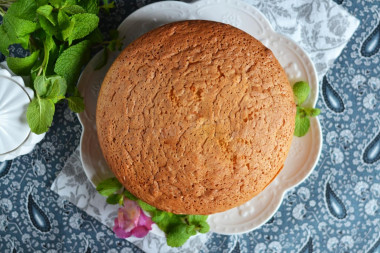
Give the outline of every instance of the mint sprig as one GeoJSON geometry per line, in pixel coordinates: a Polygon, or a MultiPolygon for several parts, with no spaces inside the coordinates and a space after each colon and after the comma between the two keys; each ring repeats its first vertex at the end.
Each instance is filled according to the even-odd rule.
{"type": "Polygon", "coordinates": [[[114,178],[109,178],[103,181],[97,185],[96,189],[100,194],[104,196],[109,197],[113,194],[118,191],[122,188],[122,185],[116,178],[112,177],[114,178]]]}
{"type": "Polygon", "coordinates": [[[107,203],[112,204],[118,204],[122,205],[123,196],[131,200],[136,201],[141,208],[142,209],[150,214],[152,221],[156,223],[159,228],[166,234],[167,244],[172,247],[180,247],[192,236],[198,233],[207,233],[210,228],[207,222],[208,216],[200,215],[178,215],[160,210],[137,198],[127,190],[122,188],[122,186],[116,178],[110,178],[100,182],[96,189],[102,195],[107,197],[107,203]]]}
{"type": "Polygon", "coordinates": [[[115,5],[106,1],[104,7],[100,6],[98,0],[46,0],[41,1],[27,0],[17,0],[10,4],[0,3],[0,13],[3,17],[3,22],[0,26],[0,52],[7,56],[7,63],[10,69],[17,75],[30,76],[30,85],[34,90],[36,95],[29,105],[27,112],[27,121],[33,133],[40,134],[46,132],[52,124],[55,108],[55,104],[62,100],[66,100],[70,109],[78,113],[84,110],[84,102],[76,87],[76,83],[82,68],[89,61],[91,48],[111,44],[103,42],[103,38],[98,28],[99,19],[97,15],[100,9],[108,10],[115,5]],[[31,53],[26,58],[9,57],[9,45],[18,44],[31,53]],[[3,7],[7,8],[6,12],[3,7]]]}
{"type": "MultiPolygon", "coordinates": [[[[138,198],[137,202],[142,209],[150,214],[152,219],[158,226],[161,230],[165,232],[167,240],[167,244],[172,247],[179,247],[183,245],[189,238],[197,233],[207,233],[210,228],[206,221],[209,216],[201,215],[179,215],[168,212],[163,211],[156,208],[150,205],[139,199],[138,198]]],[[[128,192],[128,196],[132,195],[132,200],[137,198],[128,192]]],[[[128,190],[123,190],[126,192],[128,190]]]]}
{"type": "Polygon", "coordinates": [[[301,137],[305,135],[308,131],[310,127],[310,117],[314,117],[319,115],[320,113],[320,109],[316,108],[310,108],[302,107],[302,105],[306,100],[308,97],[310,93],[310,88],[307,82],[303,81],[298,81],[300,82],[296,82],[293,86],[293,92],[295,97],[297,110],[296,116],[295,127],[294,135],[298,137],[301,137]]]}

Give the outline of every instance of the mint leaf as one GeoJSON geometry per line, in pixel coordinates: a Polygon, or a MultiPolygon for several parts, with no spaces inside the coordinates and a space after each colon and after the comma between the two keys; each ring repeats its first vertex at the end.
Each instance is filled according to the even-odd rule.
{"type": "Polygon", "coordinates": [[[111,195],[107,197],[106,202],[109,204],[119,204],[121,201],[122,203],[123,197],[121,194],[111,194],[111,195]]]}
{"type": "MultiPolygon", "coordinates": [[[[59,49],[55,41],[52,37],[48,35],[45,40],[44,43],[45,49],[45,53],[48,54],[46,59],[47,63],[45,66],[44,70],[46,75],[55,75],[54,68],[55,64],[60,53],[60,47],[59,49]]],[[[61,48],[64,45],[60,45],[61,48]]],[[[56,42],[59,43],[61,42],[56,42]]]]}
{"type": "Polygon", "coordinates": [[[298,137],[302,137],[303,136],[307,133],[310,126],[310,121],[308,117],[307,116],[303,116],[297,113],[296,118],[295,124],[295,128],[294,135],[298,137]]]}
{"type": "Polygon", "coordinates": [[[56,103],[60,100],[63,99],[67,89],[66,80],[63,78],[59,76],[55,76],[48,78],[48,89],[45,97],[50,99],[54,102],[52,103],[56,103]]]}
{"type": "Polygon", "coordinates": [[[62,53],[58,58],[54,68],[55,73],[64,77],[69,85],[73,85],[78,78],[82,67],[88,60],[89,56],[89,48],[90,42],[86,40],[81,42],[68,48],[64,51],[62,53]]]}
{"type": "Polygon", "coordinates": [[[59,9],[65,1],[63,0],[49,0],[49,3],[55,8],[59,9]]]}
{"type": "Polygon", "coordinates": [[[37,95],[41,97],[45,95],[47,92],[47,82],[45,77],[43,76],[37,76],[34,81],[34,88],[36,91],[37,95]]]}
{"type": "Polygon", "coordinates": [[[31,102],[28,107],[26,117],[27,115],[27,121],[31,129],[31,131],[37,134],[41,134],[47,131],[49,127],[50,127],[52,123],[55,110],[54,104],[51,100],[47,99],[40,98],[39,96],[36,96],[31,102]]]}
{"type": "Polygon", "coordinates": [[[189,225],[191,226],[187,226],[186,231],[187,234],[192,235],[190,236],[196,235],[197,231],[196,232],[196,227],[193,225],[189,225]]]}
{"type": "Polygon", "coordinates": [[[305,110],[306,115],[308,115],[310,117],[314,117],[319,115],[320,113],[320,109],[318,108],[303,108],[304,112],[305,110]]]}
{"type": "Polygon", "coordinates": [[[49,0],[36,0],[37,5],[38,7],[41,6],[48,4],[49,0]]]}
{"type": "Polygon", "coordinates": [[[64,11],[60,10],[58,12],[58,23],[61,29],[64,29],[68,27],[70,23],[70,21],[69,17],[64,11]]]}
{"type": "Polygon", "coordinates": [[[144,211],[151,212],[156,210],[156,208],[150,205],[139,199],[138,198],[137,202],[139,205],[144,211]]]}
{"type": "Polygon", "coordinates": [[[36,9],[37,7],[35,1],[27,0],[18,0],[12,4],[8,9],[6,14],[21,18],[26,20],[33,21],[35,18],[36,9]]]}
{"type": "Polygon", "coordinates": [[[165,212],[157,210],[156,213],[155,211],[153,216],[152,214],[152,221],[158,224],[159,223],[166,217],[165,212]]]}
{"type": "Polygon", "coordinates": [[[71,96],[67,98],[69,108],[74,112],[79,113],[83,111],[84,109],[84,105],[83,98],[81,97],[75,96],[71,96]]]}
{"type": "Polygon", "coordinates": [[[9,46],[13,44],[14,43],[11,38],[10,38],[3,25],[0,25],[0,52],[6,56],[10,55],[9,54],[9,49],[8,51],[9,46]]]}
{"type": "Polygon", "coordinates": [[[42,28],[47,34],[57,36],[58,32],[57,26],[56,28],[46,17],[45,17],[41,15],[38,16],[39,23],[42,28]]]}
{"type": "Polygon", "coordinates": [[[205,222],[207,220],[208,216],[206,215],[188,215],[187,218],[188,216],[188,221],[189,223],[197,226],[200,222],[205,222]]]}
{"type": "Polygon", "coordinates": [[[187,233],[187,225],[185,224],[179,224],[170,229],[166,235],[167,240],[167,244],[172,247],[179,247],[183,245],[190,237],[191,235],[187,233]]]}
{"type": "Polygon", "coordinates": [[[100,6],[101,9],[105,10],[108,15],[110,13],[110,9],[115,8],[115,3],[113,1],[109,3],[108,0],[103,0],[103,5],[100,6]]]}
{"type": "Polygon", "coordinates": [[[203,221],[199,223],[199,227],[198,231],[201,233],[207,233],[209,231],[210,227],[208,223],[204,221],[203,221]]]}
{"type": "Polygon", "coordinates": [[[0,50],[5,56],[9,55],[8,47],[13,44],[21,44],[22,48],[27,48],[29,43],[29,34],[33,32],[36,28],[36,24],[33,22],[35,18],[36,14],[36,5],[34,1],[26,0],[18,0],[11,5],[8,9],[6,13],[3,18],[3,23],[0,27],[0,50]]]}
{"type": "Polygon", "coordinates": [[[99,9],[98,8],[98,0],[80,0],[79,3],[79,5],[83,7],[88,13],[97,14],[98,14],[99,9]]]}
{"type": "Polygon", "coordinates": [[[307,82],[303,81],[298,81],[300,82],[296,82],[293,86],[293,92],[295,96],[297,101],[296,102],[297,105],[301,105],[307,98],[308,97],[310,92],[310,88],[307,82]]]}
{"type": "Polygon", "coordinates": [[[3,20],[3,25],[5,30],[10,38],[14,41],[18,39],[21,39],[26,36],[35,31],[37,27],[36,23],[32,22],[32,21],[17,17],[12,15],[8,13],[5,14],[3,20]]]}
{"type": "Polygon", "coordinates": [[[71,21],[74,22],[74,27],[71,33],[68,38],[69,42],[69,44],[71,44],[73,40],[79,39],[84,37],[91,33],[91,32],[97,28],[99,22],[99,18],[94,14],[87,13],[83,13],[81,14],[76,14],[71,17],[71,21]]]}
{"type": "Polygon", "coordinates": [[[57,25],[56,17],[52,14],[53,8],[51,5],[45,5],[43,6],[42,6],[37,9],[37,13],[42,16],[49,20],[52,25],[55,26],[57,25]]]}
{"type": "MultiPolygon", "coordinates": [[[[63,24],[64,29],[62,29],[62,32],[61,32],[63,40],[66,41],[67,41],[70,36],[72,33],[74,29],[75,25],[75,21],[70,20],[69,19],[67,24],[66,22],[64,26],[63,24]]],[[[65,18],[63,15],[62,13],[62,17],[65,18]]],[[[66,13],[65,15],[67,16],[66,13]]]]}
{"type": "Polygon", "coordinates": [[[61,9],[62,10],[67,13],[72,15],[75,14],[85,13],[87,11],[84,8],[78,5],[70,5],[72,6],[68,6],[61,9]]]}
{"type": "Polygon", "coordinates": [[[77,0],[65,0],[64,3],[65,4],[61,7],[65,7],[75,5],[77,4],[77,0]]]}
{"type": "Polygon", "coordinates": [[[37,60],[39,55],[39,51],[35,51],[30,55],[26,57],[22,58],[12,57],[7,57],[6,61],[7,61],[8,66],[15,74],[20,75],[29,75],[32,68],[34,64],[37,60]]]}
{"type": "Polygon", "coordinates": [[[124,196],[131,200],[135,201],[139,199],[137,198],[132,194],[128,191],[126,190],[125,189],[123,193],[124,195],[124,196]]]}
{"type": "Polygon", "coordinates": [[[99,183],[96,189],[100,194],[107,197],[114,193],[122,188],[122,186],[120,182],[115,178],[114,177],[105,180],[99,183]]]}

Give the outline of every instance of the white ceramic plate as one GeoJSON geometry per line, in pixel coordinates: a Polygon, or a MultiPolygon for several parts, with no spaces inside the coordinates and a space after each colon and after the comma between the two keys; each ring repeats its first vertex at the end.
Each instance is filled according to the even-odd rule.
{"type": "Polygon", "coordinates": [[[37,135],[31,132],[30,128],[27,122],[26,115],[27,108],[34,95],[33,90],[25,86],[24,80],[19,76],[15,76],[8,67],[5,61],[0,63],[0,162],[7,160],[11,160],[21,155],[31,152],[35,145],[37,143],[42,140],[45,134],[37,135]]]}
{"type": "MultiPolygon", "coordinates": [[[[250,5],[236,0],[205,0],[189,4],[181,2],[167,1],[148,5],[138,10],[125,19],[118,29],[121,35],[125,36],[124,47],[143,34],[161,25],[179,20],[200,19],[217,21],[233,25],[252,35],[273,51],[276,57],[284,68],[291,83],[301,80],[308,81],[311,87],[311,94],[306,103],[309,106],[314,106],[317,100],[318,92],[318,82],[316,72],[311,61],[304,51],[291,40],[274,32],[266,18],[256,9],[250,5]]],[[[250,231],[265,223],[275,212],[280,205],[284,195],[287,190],[302,182],[311,172],[315,166],[320,155],[322,143],[321,129],[318,119],[314,118],[311,121],[311,127],[307,135],[301,138],[294,137],[289,155],[282,171],[270,185],[261,193],[248,202],[240,206],[222,213],[210,215],[208,221],[213,232],[224,234],[236,234],[250,231]]],[[[85,100],[86,108],[84,112],[78,115],[83,127],[81,142],[81,157],[85,172],[91,182],[95,185],[103,179],[113,176],[106,163],[101,152],[96,134],[95,117],[97,98],[101,83],[107,71],[119,52],[117,52],[110,56],[107,65],[100,70],[94,72],[94,67],[99,60],[101,53],[97,54],[85,68],[79,81],[79,89],[85,100]]]]}

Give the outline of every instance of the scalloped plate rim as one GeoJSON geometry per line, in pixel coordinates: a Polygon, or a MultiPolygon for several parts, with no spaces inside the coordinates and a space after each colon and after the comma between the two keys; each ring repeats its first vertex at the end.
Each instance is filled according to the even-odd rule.
{"type": "MultiPolygon", "coordinates": [[[[203,1],[197,1],[189,3],[174,1],[163,1],[149,4],[135,11],[125,18],[118,27],[118,30],[122,29],[128,22],[132,18],[140,12],[153,7],[169,5],[194,6],[201,3],[206,4],[214,3],[232,4],[236,3],[243,5],[252,10],[261,14],[272,35],[278,36],[288,41],[297,47],[311,64],[312,71],[311,76],[315,85],[312,89],[314,88],[315,92],[313,93],[314,97],[309,97],[308,102],[310,104],[314,107],[317,102],[319,93],[318,78],[316,74],[316,70],[314,65],[307,53],[293,40],[285,35],[276,33],[267,19],[260,11],[253,6],[241,1],[233,0],[228,0],[224,1],[218,0],[207,0],[203,1]]],[[[236,232],[216,232],[220,234],[233,235],[247,233],[259,227],[267,222],[280,207],[286,193],[286,192],[302,183],[313,171],[319,160],[321,154],[323,141],[323,137],[320,122],[318,118],[314,118],[311,123],[315,125],[318,132],[319,146],[317,151],[315,154],[315,159],[306,174],[295,183],[286,188],[283,188],[281,192],[278,192],[279,197],[277,199],[275,206],[266,219],[258,225],[252,227],[246,230],[240,230],[236,232]]],[[[84,171],[89,180],[94,187],[96,187],[89,175],[82,154],[82,146],[88,130],[86,130],[85,121],[88,120],[84,113],[77,114],[79,121],[83,129],[80,140],[80,159],[82,163],[84,171]]],[[[91,60],[92,61],[99,56],[103,51],[99,51],[91,60]]],[[[77,82],[80,83],[82,74],[77,82]]]]}

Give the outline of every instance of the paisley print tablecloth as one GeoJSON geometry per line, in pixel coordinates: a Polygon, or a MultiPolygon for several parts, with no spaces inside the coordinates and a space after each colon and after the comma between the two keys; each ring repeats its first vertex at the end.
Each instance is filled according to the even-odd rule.
{"type": "MultiPolygon", "coordinates": [[[[380,30],[379,1],[342,1],[312,0],[294,1],[274,0],[268,1],[246,0],[262,11],[268,18],[276,31],[293,36],[312,57],[321,78],[318,106],[322,111],[320,118],[324,135],[324,144],[321,158],[315,170],[307,180],[287,193],[279,210],[264,226],[248,234],[236,236],[209,234],[199,240],[201,252],[380,252],[380,64],[380,30]],[[343,38],[358,25],[346,12],[356,17],[361,23],[351,39],[343,38]],[[335,14],[323,18],[317,13],[333,13],[335,7],[335,14]],[[318,33],[322,28],[326,33],[318,33]]],[[[50,189],[51,185],[62,170],[69,157],[74,161],[81,131],[81,127],[75,115],[69,111],[65,104],[59,104],[52,128],[42,142],[30,154],[0,164],[0,252],[141,252],[139,248],[127,241],[115,238],[110,229],[50,189]]],[[[143,0],[123,1],[116,1],[117,8],[100,20],[103,32],[116,27],[129,13],[153,1],[143,0]]],[[[79,168],[66,163],[65,172],[79,175],[70,178],[65,185],[54,185],[57,192],[60,187],[86,185],[87,179],[79,168]]],[[[83,209],[80,194],[73,192],[69,199],[83,209]]],[[[12,48],[11,53],[18,55],[24,54],[18,48],[12,48]]],[[[154,237],[144,244],[159,245],[154,237]]]]}

